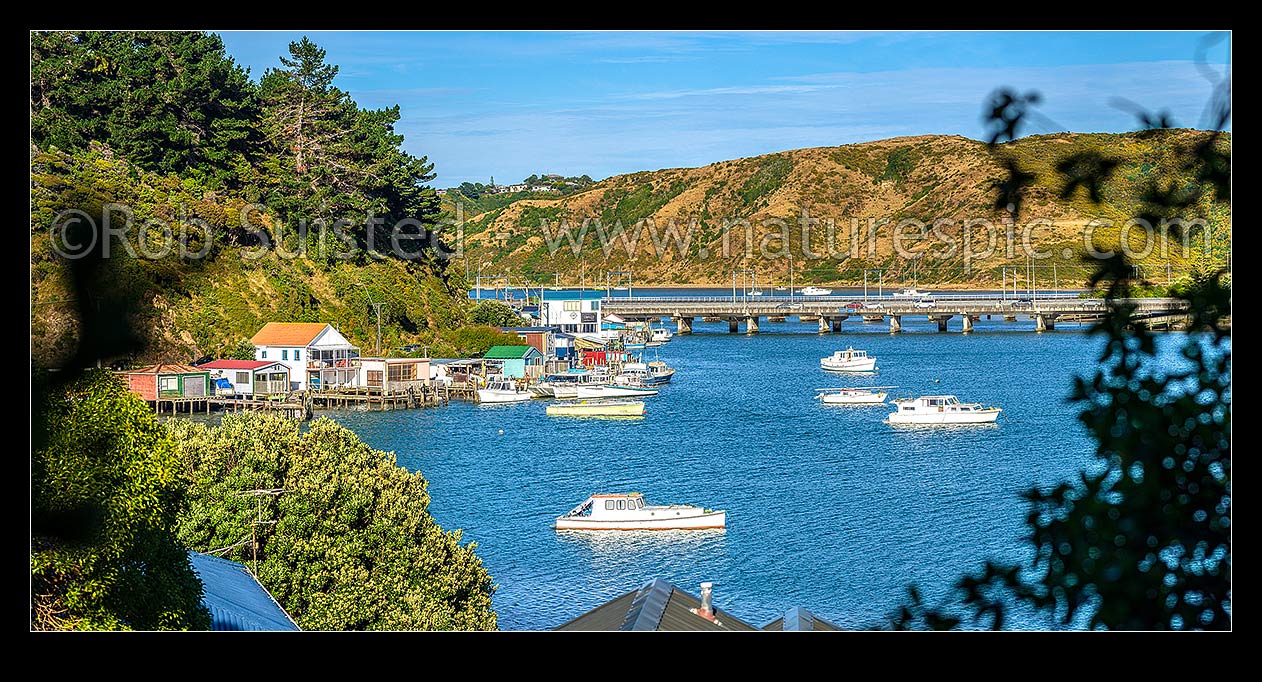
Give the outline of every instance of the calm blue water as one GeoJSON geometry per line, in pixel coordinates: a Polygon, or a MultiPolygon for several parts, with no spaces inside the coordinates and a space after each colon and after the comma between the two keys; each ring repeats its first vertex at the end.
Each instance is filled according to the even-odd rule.
{"type": "Polygon", "coordinates": [[[1065,401],[1073,374],[1090,372],[1101,344],[1076,325],[1060,324],[1054,333],[1035,334],[1031,322],[980,321],[975,334],[945,333],[926,321],[905,318],[905,334],[890,336],[885,324],[847,321],[844,334],[818,336],[815,323],[763,324],[758,336],[728,335],[725,323],[696,323],[693,336],[677,336],[659,354],[679,370],[674,381],[648,402],[648,416],[634,421],[569,420],[545,416],[545,402],[375,413],[329,412],[375,448],[396,451],[401,466],[423,472],[430,482],[431,511],[444,528],[463,528],[499,585],[494,601],[502,629],[549,629],[654,577],[663,577],[696,594],[699,581],[715,581],[716,604],[759,626],[792,606],[803,606],[847,628],[875,625],[903,598],[905,585],[913,581],[932,598],[985,559],[1023,560],[1024,506],[1017,494],[1031,485],[1056,483],[1090,462],[1093,444],[1075,420],[1075,408],[1065,401]],[[558,533],[549,526],[553,518],[602,488],[607,491],[640,491],[656,503],[690,502],[728,510],[727,530],[687,533],[558,533]],[[888,408],[823,406],[812,398],[816,387],[868,384],[902,386],[894,395],[943,392],[1005,408],[999,425],[949,428],[895,427],[881,423],[888,408]],[[874,377],[829,376],[818,368],[818,358],[851,344],[877,356],[880,372],[874,377]]]}

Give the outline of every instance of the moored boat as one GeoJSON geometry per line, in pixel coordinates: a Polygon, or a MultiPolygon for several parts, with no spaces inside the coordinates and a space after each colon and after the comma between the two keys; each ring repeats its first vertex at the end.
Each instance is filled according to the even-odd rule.
{"type": "Polygon", "coordinates": [[[806,296],[824,296],[832,294],[832,290],[830,289],[812,286],[808,286],[800,290],[799,294],[806,296]]]}
{"type": "Polygon", "coordinates": [[[490,381],[486,387],[477,390],[478,399],[480,403],[509,403],[530,400],[534,395],[533,391],[519,390],[517,386],[511,382],[503,381],[490,381]]]}
{"type": "Polygon", "coordinates": [[[594,494],[569,512],[556,518],[555,526],[556,530],[693,530],[725,528],[725,511],[708,509],[692,505],[648,505],[641,493],[594,494]]]}
{"type": "Polygon", "coordinates": [[[663,327],[651,328],[649,341],[664,342],[662,343],[669,342],[673,337],[673,333],[667,328],[663,327]]]}
{"type": "Polygon", "coordinates": [[[625,417],[643,416],[645,412],[645,405],[643,401],[621,400],[583,400],[579,400],[555,402],[547,406],[545,410],[547,415],[556,416],[593,417],[601,416],[610,417],[620,416],[625,417]]]}
{"type": "Polygon", "coordinates": [[[658,391],[654,388],[605,384],[607,385],[580,385],[577,390],[577,398],[610,398],[645,397],[658,395],[658,391]]]}
{"type": "Polygon", "coordinates": [[[979,403],[962,403],[953,395],[933,395],[914,398],[905,398],[895,399],[892,404],[896,411],[889,415],[887,421],[892,424],[971,424],[995,422],[1002,410],[997,407],[984,407],[979,403]]]}
{"type": "Polygon", "coordinates": [[[658,360],[647,363],[647,368],[655,380],[657,385],[669,383],[676,371],[675,369],[670,367],[663,361],[658,360]]]}
{"type": "Polygon", "coordinates": [[[893,298],[911,298],[920,299],[931,295],[930,292],[918,290],[914,287],[908,287],[892,294],[893,298]]]}
{"type": "Polygon", "coordinates": [[[868,355],[866,351],[857,350],[849,346],[846,350],[836,351],[831,355],[820,360],[821,368],[828,371],[849,372],[861,372],[874,371],[876,367],[876,357],[868,355]]]}
{"type": "Polygon", "coordinates": [[[824,388],[814,389],[818,392],[815,398],[825,404],[866,405],[884,404],[887,392],[879,389],[890,389],[898,387],[889,386],[889,387],[837,388],[824,388]]]}

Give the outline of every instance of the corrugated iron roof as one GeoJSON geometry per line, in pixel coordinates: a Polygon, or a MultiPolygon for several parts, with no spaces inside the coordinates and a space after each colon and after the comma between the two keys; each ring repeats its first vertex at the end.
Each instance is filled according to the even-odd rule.
{"type": "Polygon", "coordinates": [[[304,346],[310,344],[326,327],[331,326],[326,323],[293,323],[269,322],[252,337],[251,343],[256,346],[304,346]]]}
{"type": "Polygon", "coordinates": [[[205,369],[228,369],[251,370],[274,364],[280,364],[275,361],[256,360],[221,359],[205,363],[198,367],[205,369]]]}
{"type": "Polygon", "coordinates": [[[842,629],[802,607],[792,607],[782,617],[778,618],[763,626],[762,630],[769,631],[838,631],[842,629]]]}
{"type": "Polygon", "coordinates": [[[680,590],[668,581],[659,578],[573,619],[556,628],[562,630],[598,631],[605,630],[642,631],[757,631],[755,627],[724,611],[715,608],[716,623],[696,614],[692,610],[700,607],[700,600],[680,590]]]}
{"type": "Polygon", "coordinates": [[[210,611],[213,631],[296,631],[301,629],[254,577],[244,565],[214,556],[190,551],[189,555],[193,567],[203,584],[203,603],[210,611]]]}
{"type": "Polygon", "coordinates": [[[483,356],[484,359],[516,359],[523,358],[532,351],[537,354],[538,350],[531,346],[508,346],[498,345],[490,348],[483,356]]]}
{"type": "Polygon", "coordinates": [[[205,369],[188,365],[176,363],[158,363],[131,370],[125,370],[119,373],[126,374],[180,374],[205,373],[205,369]]]}

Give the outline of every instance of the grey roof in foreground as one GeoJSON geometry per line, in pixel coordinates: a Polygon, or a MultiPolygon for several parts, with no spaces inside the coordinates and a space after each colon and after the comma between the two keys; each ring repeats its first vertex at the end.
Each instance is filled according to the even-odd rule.
{"type": "Polygon", "coordinates": [[[622,595],[611,601],[571,620],[555,629],[565,631],[758,631],[755,627],[716,607],[715,614],[718,622],[712,622],[691,611],[700,606],[700,599],[682,591],[666,580],[654,579],[642,587],[622,595]]]}
{"type": "Polygon", "coordinates": [[[840,631],[841,628],[803,608],[793,607],[786,612],[783,616],[772,621],[763,627],[763,631],[840,631]]]}
{"type": "Polygon", "coordinates": [[[244,565],[214,556],[190,551],[189,556],[193,567],[203,584],[203,603],[210,611],[213,631],[296,631],[301,630],[244,565]]]}

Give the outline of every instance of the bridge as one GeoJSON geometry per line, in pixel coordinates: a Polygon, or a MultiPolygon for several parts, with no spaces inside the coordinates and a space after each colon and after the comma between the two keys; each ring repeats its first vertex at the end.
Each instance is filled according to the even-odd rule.
{"type": "Polygon", "coordinates": [[[998,297],[992,294],[959,294],[920,299],[885,296],[751,296],[739,294],[732,296],[666,297],[607,297],[602,300],[601,314],[614,314],[628,321],[646,321],[668,318],[675,323],[679,334],[691,334],[693,320],[728,321],[730,333],[738,333],[743,322],[746,333],[758,333],[760,318],[781,322],[791,315],[802,321],[818,321],[820,333],[840,332],[842,322],[851,317],[861,317],[868,321],[888,321],[891,334],[902,331],[902,317],[922,316],[937,323],[939,332],[946,332],[949,319],[961,317],[963,332],[971,332],[975,321],[983,316],[999,315],[1010,321],[1022,315],[1034,320],[1036,331],[1053,331],[1057,319],[1088,320],[1101,318],[1112,307],[1125,303],[1135,307],[1132,319],[1149,323],[1181,321],[1187,316],[1187,303],[1178,299],[1158,298],[1140,298],[1110,301],[1100,298],[1080,298],[1075,294],[1039,294],[1028,297],[998,297]]]}

